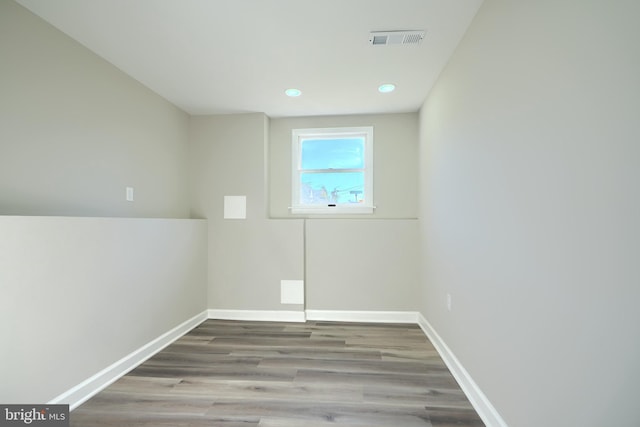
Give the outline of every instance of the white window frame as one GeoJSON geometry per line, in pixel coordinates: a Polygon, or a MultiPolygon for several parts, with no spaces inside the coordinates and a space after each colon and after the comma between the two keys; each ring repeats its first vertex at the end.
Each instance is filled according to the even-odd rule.
{"type": "MultiPolygon", "coordinates": [[[[373,193],[373,127],[364,127],[327,128],[297,129],[292,129],[292,198],[291,213],[296,214],[318,214],[322,215],[363,214],[370,214],[374,212],[373,193]],[[364,198],[363,203],[356,204],[316,205],[304,205],[300,203],[300,175],[303,171],[301,169],[301,141],[305,139],[316,138],[320,139],[354,137],[355,136],[365,136],[364,175],[364,198]]],[[[332,169],[327,169],[328,173],[332,169]]]]}

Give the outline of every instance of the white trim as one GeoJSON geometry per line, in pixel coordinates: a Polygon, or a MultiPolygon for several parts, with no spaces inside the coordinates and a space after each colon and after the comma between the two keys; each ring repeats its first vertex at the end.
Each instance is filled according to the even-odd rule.
{"type": "Polygon", "coordinates": [[[423,316],[422,314],[418,313],[417,322],[436,349],[476,411],[479,415],[487,427],[508,427],[506,423],[492,404],[460,362],[431,325],[423,316]]]}
{"type": "Polygon", "coordinates": [[[329,215],[333,214],[337,215],[348,214],[370,214],[374,212],[374,206],[347,205],[343,204],[331,207],[327,206],[295,206],[290,208],[292,214],[325,215],[329,215]]]}
{"type": "Polygon", "coordinates": [[[191,318],[136,350],[63,393],[54,398],[48,402],[49,404],[68,403],[71,411],[76,408],[102,390],[136,367],[207,319],[207,310],[191,318]]]}
{"type": "Polygon", "coordinates": [[[208,309],[208,319],[234,320],[257,321],[271,321],[294,322],[305,322],[306,320],[304,311],[271,310],[237,310],[215,309],[208,309]]]}
{"type": "Polygon", "coordinates": [[[307,320],[324,321],[364,322],[387,323],[417,323],[418,316],[418,312],[400,311],[346,311],[324,310],[306,310],[306,316],[307,320]]]}

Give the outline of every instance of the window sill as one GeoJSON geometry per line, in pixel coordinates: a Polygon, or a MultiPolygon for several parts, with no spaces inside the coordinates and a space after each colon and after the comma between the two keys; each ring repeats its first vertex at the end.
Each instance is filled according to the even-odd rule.
{"type": "Polygon", "coordinates": [[[373,214],[375,207],[371,206],[316,206],[312,207],[291,207],[290,209],[292,214],[310,215],[308,214],[317,215],[337,215],[360,214],[373,214]]]}

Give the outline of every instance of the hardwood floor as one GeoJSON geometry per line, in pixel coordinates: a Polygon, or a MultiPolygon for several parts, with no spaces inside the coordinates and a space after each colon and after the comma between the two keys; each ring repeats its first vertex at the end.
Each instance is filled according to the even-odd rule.
{"type": "Polygon", "coordinates": [[[289,323],[208,320],[187,334],[73,411],[70,417],[70,426],[124,426],[325,427],[329,426],[368,427],[417,427],[484,426],[432,345],[416,325],[401,325],[323,322],[289,323]]]}

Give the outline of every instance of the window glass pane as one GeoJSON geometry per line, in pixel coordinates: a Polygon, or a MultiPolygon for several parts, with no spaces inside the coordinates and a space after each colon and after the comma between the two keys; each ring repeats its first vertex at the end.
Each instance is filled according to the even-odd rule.
{"type": "Polygon", "coordinates": [[[328,139],[306,139],[301,142],[301,167],[303,170],[316,169],[359,169],[364,168],[364,155],[365,137],[352,137],[350,138],[328,139]]]}
{"type": "Polygon", "coordinates": [[[362,203],[364,196],[364,172],[348,172],[346,173],[301,173],[300,198],[301,204],[337,204],[362,203]]]}

